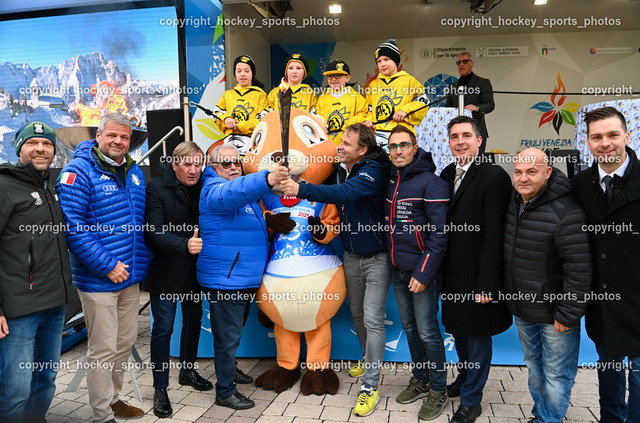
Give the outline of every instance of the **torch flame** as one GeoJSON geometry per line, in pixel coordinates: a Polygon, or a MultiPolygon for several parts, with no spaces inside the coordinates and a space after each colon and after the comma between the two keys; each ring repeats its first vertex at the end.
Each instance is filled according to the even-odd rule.
{"type": "Polygon", "coordinates": [[[99,122],[103,115],[114,112],[126,114],[128,110],[126,102],[119,89],[113,81],[102,81],[90,87],[90,94],[95,96],[94,100],[91,105],[85,105],[79,102],[75,105],[75,110],[80,120],[81,126],[98,126],[99,122]]]}
{"type": "Polygon", "coordinates": [[[558,78],[557,76],[558,84],[553,91],[554,93],[551,98],[553,104],[557,106],[562,106],[567,96],[563,94],[566,93],[566,88],[560,76],[560,73],[558,73],[558,78]],[[560,93],[561,91],[562,95],[558,101],[556,104],[556,101],[557,93],[560,93]]]}

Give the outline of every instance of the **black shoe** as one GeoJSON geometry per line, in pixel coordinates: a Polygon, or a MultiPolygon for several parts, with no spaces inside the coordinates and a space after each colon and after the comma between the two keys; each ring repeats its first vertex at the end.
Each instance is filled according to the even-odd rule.
{"type": "Polygon", "coordinates": [[[236,375],[234,381],[234,383],[239,384],[249,384],[253,382],[254,378],[248,375],[243,372],[238,368],[236,368],[236,375]]]}
{"type": "Polygon", "coordinates": [[[255,405],[254,401],[248,398],[242,394],[238,392],[230,397],[222,399],[216,397],[215,402],[216,405],[222,406],[230,408],[237,410],[242,410],[251,408],[255,405]]]}
{"type": "Polygon", "coordinates": [[[447,393],[448,397],[459,397],[460,393],[461,385],[457,384],[455,382],[447,386],[447,393]]]}
{"type": "Polygon", "coordinates": [[[167,393],[166,389],[162,389],[160,390],[156,390],[154,394],[154,407],[153,409],[154,415],[160,418],[167,418],[171,416],[173,412],[167,393]]]}
{"type": "Polygon", "coordinates": [[[195,389],[201,391],[205,391],[210,390],[214,387],[210,382],[202,377],[194,370],[188,370],[186,371],[181,371],[179,375],[179,379],[178,381],[180,385],[190,385],[195,389]]]}
{"type": "Polygon", "coordinates": [[[482,409],[480,405],[470,407],[461,405],[459,407],[453,416],[450,423],[471,423],[475,422],[476,418],[482,413],[482,409]]]}

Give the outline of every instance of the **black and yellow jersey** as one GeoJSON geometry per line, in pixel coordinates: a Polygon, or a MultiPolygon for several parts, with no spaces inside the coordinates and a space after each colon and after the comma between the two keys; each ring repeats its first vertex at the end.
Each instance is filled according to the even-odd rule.
{"type": "Polygon", "coordinates": [[[364,122],[368,114],[368,104],[365,98],[351,87],[346,87],[338,92],[328,91],[320,96],[316,105],[316,113],[324,117],[329,135],[336,145],[341,144],[341,138],[344,128],[352,124],[364,122]]]}

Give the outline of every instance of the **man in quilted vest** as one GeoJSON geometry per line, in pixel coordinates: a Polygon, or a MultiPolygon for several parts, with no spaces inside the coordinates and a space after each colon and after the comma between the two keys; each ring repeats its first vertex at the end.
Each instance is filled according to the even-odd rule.
{"type": "Polygon", "coordinates": [[[140,417],[145,413],[140,409],[129,405],[118,398],[131,349],[137,337],[137,320],[139,304],[139,283],[146,279],[151,255],[144,242],[145,185],[142,171],[128,154],[132,131],[130,121],[121,114],[113,113],[102,116],[95,140],[84,141],[78,145],[74,153],[74,159],[65,166],[56,186],[64,214],[73,275],[73,284],[79,291],[88,332],[88,357],[87,384],[90,404],[93,410],[92,418],[93,422],[115,422],[114,417],[123,419],[140,417]]]}

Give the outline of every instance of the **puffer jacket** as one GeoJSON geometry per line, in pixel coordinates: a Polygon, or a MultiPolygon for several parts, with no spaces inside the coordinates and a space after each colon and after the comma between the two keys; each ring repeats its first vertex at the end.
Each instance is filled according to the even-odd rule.
{"type": "Polygon", "coordinates": [[[504,288],[502,293],[508,309],[513,315],[531,323],[553,324],[554,320],[568,327],[575,327],[586,312],[587,304],[584,300],[591,287],[592,273],[592,259],[588,235],[582,230],[588,218],[572,194],[570,181],[560,170],[553,169],[551,176],[542,191],[528,203],[520,214],[521,196],[514,190],[507,212],[504,236],[504,288]]]}
{"type": "Polygon", "coordinates": [[[98,155],[96,140],[80,142],[75,151],[74,159],[65,166],[58,180],[56,187],[65,217],[72,269],[74,287],[83,292],[111,292],[121,290],[146,280],[151,254],[144,241],[145,193],[144,175],[141,170],[129,156],[125,156],[128,162],[125,187],[98,155]],[[128,266],[129,277],[123,283],[114,283],[106,275],[116,266],[118,261],[128,266]]]}
{"type": "Polygon", "coordinates": [[[62,212],[53,184],[49,180],[49,170],[46,171],[43,178],[30,162],[28,165],[3,163],[0,168],[0,317],[15,318],[48,309],[62,306],[77,295],[71,284],[71,272],[64,230],[64,224],[62,212]]]}
{"type": "Polygon", "coordinates": [[[341,224],[340,236],[345,250],[351,253],[366,256],[386,251],[386,244],[384,226],[385,192],[389,177],[390,162],[387,153],[377,147],[353,166],[350,173],[347,177],[345,168],[338,164],[329,181],[330,185],[316,185],[304,183],[299,186],[298,197],[308,200],[335,204],[338,210],[341,224]]]}
{"type": "Polygon", "coordinates": [[[206,167],[202,177],[203,184],[200,199],[200,236],[203,240],[203,247],[197,259],[197,278],[200,285],[208,289],[230,290],[254,289],[259,287],[267,262],[269,245],[266,224],[262,215],[262,209],[258,201],[261,197],[272,191],[267,182],[268,171],[264,171],[234,179],[230,181],[218,176],[211,167],[206,167]]]}
{"type": "Polygon", "coordinates": [[[392,168],[391,179],[387,189],[385,220],[389,227],[387,235],[388,258],[391,265],[405,271],[413,271],[412,276],[426,286],[431,286],[444,260],[447,246],[447,237],[445,230],[447,219],[449,195],[449,185],[442,179],[434,174],[436,169],[431,154],[420,148],[412,163],[402,168],[392,168]]]}

